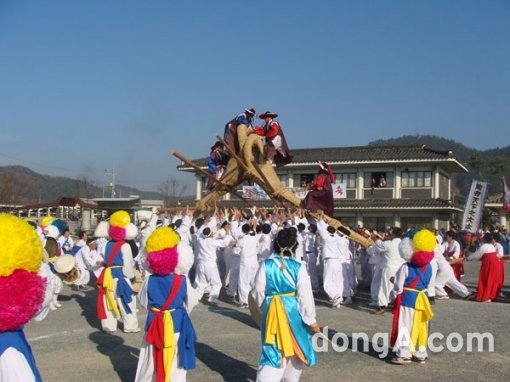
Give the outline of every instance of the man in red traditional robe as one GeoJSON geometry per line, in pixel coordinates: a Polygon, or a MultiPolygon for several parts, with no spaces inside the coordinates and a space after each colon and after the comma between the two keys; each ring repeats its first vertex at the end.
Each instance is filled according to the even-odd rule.
{"type": "Polygon", "coordinates": [[[278,166],[282,166],[291,162],[292,158],[284,135],[279,123],[273,119],[278,118],[278,114],[268,111],[258,116],[258,117],[264,120],[266,124],[262,127],[258,126],[257,125],[253,131],[258,135],[266,137],[266,159],[272,161],[278,166]]]}
{"type": "Polygon", "coordinates": [[[332,184],[335,181],[334,176],[329,165],[323,161],[319,161],[319,166],[320,166],[316,181],[312,184],[311,189],[307,194],[303,202],[304,207],[314,212],[321,210],[328,216],[333,217],[334,209],[334,204],[332,184]]]}

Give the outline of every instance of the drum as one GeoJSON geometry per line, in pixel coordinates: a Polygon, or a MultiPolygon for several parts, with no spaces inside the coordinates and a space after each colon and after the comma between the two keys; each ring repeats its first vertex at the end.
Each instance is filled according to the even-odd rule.
{"type": "Polygon", "coordinates": [[[50,259],[54,258],[54,257],[58,256],[58,250],[59,250],[57,241],[53,238],[51,237],[47,237],[46,240],[44,247],[50,259]]]}
{"type": "Polygon", "coordinates": [[[135,277],[135,281],[131,283],[133,293],[137,294],[139,292],[142,282],[143,282],[142,275],[139,271],[135,269],[134,271],[135,277]]]}
{"type": "Polygon", "coordinates": [[[80,270],[77,266],[74,257],[71,255],[60,255],[56,260],[54,264],[54,268],[60,278],[64,283],[68,285],[72,285],[80,278],[81,274],[80,270]]]}
{"type": "Polygon", "coordinates": [[[251,316],[253,320],[256,324],[259,328],[260,327],[261,319],[261,314],[260,309],[257,305],[257,304],[251,293],[249,293],[248,296],[248,303],[251,316]]]}

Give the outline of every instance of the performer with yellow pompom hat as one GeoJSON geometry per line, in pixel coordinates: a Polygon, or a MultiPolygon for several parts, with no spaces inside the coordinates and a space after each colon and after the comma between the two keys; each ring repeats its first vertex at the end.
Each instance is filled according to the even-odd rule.
{"type": "Polygon", "coordinates": [[[432,281],[434,271],[431,262],[434,257],[434,250],[436,246],[436,239],[434,234],[426,229],[409,232],[407,237],[402,240],[399,246],[400,255],[406,262],[398,270],[395,277],[394,288],[389,298],[394,301],[393,315],[394,314],[391,339],[391,345],[396,351],[397,357],[390,361],[395,364],[407,364],[412,362],[425,363],[427,359],[428,327],[433,315],[427,293],[432,281]]]}
{"type": "Polygon", "coordinates": [[[136,299],[134,298],[130,280],[134,280],[135,276],[134,271],[134,263],[130,245],[125,240],[134,239],[137,235],[137,227],[131,222],[129,214],[125,211],[120,210],[112,214],[110,218],[109,231],[109,235],[111,239],[107,244],[105,249],[104,268],[97,281],[99,288],[97,305],[98,317],[101,321],[102,329],[106,332],[112,333],[116,331],[117,327],[117,321],[121,318],[124,325],[123,330],[127,333],[136,333],[141,330],[138,326],[138,321],[136,313],[136,299]]]}
{"type": "Polygon", "coordinates": [[[196,337],[194,329],[188,314],[197,303],[198,299],[186,276],[193,263],[193,254],[190,248],[184,244],[179,244],[180,240],[178,235],[169,227],[161,227],[156,229],[148,239],[146,244],[147,258],[147,264],[152,274],[142,283],[138,297],[142,306],[147,308],[148,314],[145,329],[145,333],[140,352],[135,382],[147,382],[151,381],[164,382],[170,381],[174,382],[185,381],[187,370],[195,368],[195,345],[196,337]]]}
{"type": "Polygon", "coordinates": [[[267,259],[262,262],[256,274],[254,287],[251,294],[257,307],[261,307],[261,325],[262,348],[257,375],[257,382],[295,381],[299,380],[304,366],[313,366],[318,362],[312,346],[312,333],[319,332],[320,327],[316,320],[316,313],[310,278],[306,268],[303,264],[293,258],[297,245],[295,230],[283,229],[278,234],[274,242],[274,253],[267,259]]]}
{"type": "Polygon", "coordinates": [[[42,262],[43,248],[40,240],[35,230],[26,222],[12,215],[0,214],[0,381],[21,381],[28,382],[41,380],[32,352],[23,332],[23,327],[40,312],[44,300],[47,286],[46,278],[38,274],[42,262]]]}

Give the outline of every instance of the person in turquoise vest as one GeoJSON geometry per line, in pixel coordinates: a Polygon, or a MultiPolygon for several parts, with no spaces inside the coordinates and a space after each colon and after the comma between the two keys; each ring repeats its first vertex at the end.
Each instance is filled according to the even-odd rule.
{"type": "Polygon", "coordinates": [[[312,334],[320,331],[320,327],[316,320],[316,314],[310,278],[304,265],[293,258],[297,245],[296,232],[290,229],[283,229],[278,234],[274,243],[274,251],[272,255],[261,263],[256,275],[254,287],[251,293],[256,305],[261,308],[261,333],[262,347],[257,374],[257,381],[269,382],[274,381],[299,381],[304,365],[311,367],[317,363],[317,358],[312,346],[312,334]]]}

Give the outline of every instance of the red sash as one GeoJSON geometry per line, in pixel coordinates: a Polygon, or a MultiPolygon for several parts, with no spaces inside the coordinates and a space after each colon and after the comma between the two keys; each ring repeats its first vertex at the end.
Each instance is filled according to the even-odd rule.
{"type": "Polygon", "coordinates": [[[169,306],[171,305],[180,289],[181,283],[182,285],[183,276],[179,275],[174,275],[174,280],[168,298],[162,306],[159,311],[152,310],[154,317],[146,333],[145,340],[148,344],[153,344],[153,352],[154,366],[156,374],[156,382],[165,382],[165,372],[163,356],[164,342],[164,311],[168,310],[169,306]]]}
{"type": "Polygon", "coordinates": [[[107,318],[106,309],[104,301],[105,293],[106,295],[106,290],[103,286],[104,275],[106,268],[110,267],[120,251],[121,247],[126,243],[123,241],[119,241],[114,244],[106,265],[96,282],[99,287],[99,290],[97,302],[97,306],[98,318],[101,320],[107,318]]]}
{"type": "MultiPolygon", "coordinates": [[[[400,312],[400,308],[402,300],[403,292],[396,297],[394,302],[393,311],[392,309],[393,317],[392,328],[390,344],[391,347],[395,347],[394,346],[398,337],[398,325],[400,312]]],[[[410,288],[414,288],[421,279],[418,275],[414,280],[412,280],[410,284],[404,287],[410,288]]]]}

